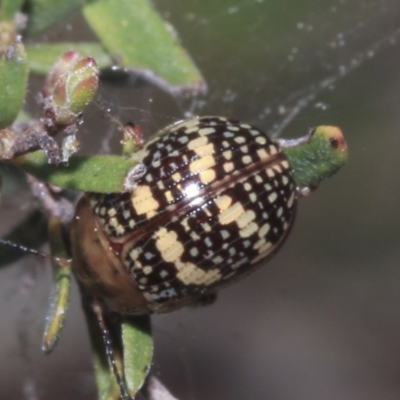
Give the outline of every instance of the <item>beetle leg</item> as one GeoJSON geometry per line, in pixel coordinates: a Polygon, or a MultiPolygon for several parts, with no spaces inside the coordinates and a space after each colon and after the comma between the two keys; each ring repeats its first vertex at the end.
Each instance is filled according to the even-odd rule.
{"type": "Polygon", "coordinates": [[[132,400],[128,392],[124,378],[118,366],[117,356],[115,352],[115,343],[113,343],[111,332],[107,326],[106,321],[104,317],[104,308],[98,301],[94,301],[92,305],[92,309],[97,321],[98,325],[100,329],[108,363],[113,372],[120,390],[120,400],[132,400]]]}

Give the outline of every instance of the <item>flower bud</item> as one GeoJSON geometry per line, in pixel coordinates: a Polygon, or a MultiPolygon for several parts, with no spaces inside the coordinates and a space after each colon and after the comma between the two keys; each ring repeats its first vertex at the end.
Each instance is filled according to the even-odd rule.
{"type": "Polygon", "coordinates": [[[80,54],[74,51],[68,51],[55,63],[48,76],[42,92],[44,97],[44,110],[46,114],[56,126],[73,124],[79,116],[93,99],[98,88],[99,76],[99,69],[96,62],[93,58],[82,58],[80,54]]]}
{"type": "Polygon", "coordinates": [[[60,57],[58,59],[52,67],[47,76],[45,87],[50,91],[54,90],[54,88],[57,82],[63,75],[67,74],[71,69],[82,57],[77,51],[69,50],[60,57]]]}

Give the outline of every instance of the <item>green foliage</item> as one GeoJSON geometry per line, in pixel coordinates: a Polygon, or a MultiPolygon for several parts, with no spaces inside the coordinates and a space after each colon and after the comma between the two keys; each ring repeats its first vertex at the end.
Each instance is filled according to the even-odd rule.
{"type": "MultiPolygon", "coordinates": [[[[76,119],[86,103],[87,93],[68,91],[68,82],[61,86],[62,73],[55,81],[50,77],[41,93],[49,98],[42,105],[46,119],[33,118],[19,122],[31,127],[23,133],[13,125],[25,98],[29,64],[32,72],[47,74],[59,56],[71,50],[79,53],[82,58],[93,57],[101,69],[109,68],[116,63],[126,69],[150,78],[156,84],[173,93],[204,91],[205,85],[200,73],[174,34],[147,0],[113,2],[101,0],[88,3],[81,0],[73,0],[62,2],[51,0],[31,0],[24,4],[24,11],[28,16],[28,27],[23,33],[27,37],[42,32],[58,23],[83,7],[83,15],[99,39],[99,43],[36,43],[28,46],[27,57],[23,44],[16,35],[20,27],[13,24],[16,13],[22,8],[22,1],[3,1],[0,10],[0,89],[0,129],[0,161],[10,162],[44,182],[77,191],[120,192],[124,189],[127,177],[137,163],[131,156],[91,155],[72,156],[67,163],[57,163],[59,150],[53,137],[61,132],[74,136],[78,126],[76,119]],[[58,119],[55,106],[60,107],[60,101],[70,118],[58,119]],[[82,106],[78,111],[72,106],[79,100],[82,106]],[[37,150],[38,145],[45,151],[37,150]]],[[[128,391],[133,397],[142,386],[150,368],[153,354],[153,344],[150,325],[150,317],[124,317],[119,329],[121,338],[115,337],[115,343],[122,342],[123,346],[115,349],[115,359],[128,391]]],[[[53,262],[54,276],[54,286],[43,346],[45,352],[52,351],[61,333],[69,300],[71,273],[71,266],[66,260],[68,249],[61,233],[63,227],[61,222],[52,218],[50,226],[52,256],[58,258],[53,262]]],[[[105,345],[96,319],[88,306],[85,310],[92,343],[94,362],[100,399],[119,399],[120,388],[107,362],[105,345]]],[[[7,239],[36,248],[43,242],[47,225],[40,213],[35,211],[8,235],[7,239]]],[[[0,265],[5,265],[19,257],[21,252],[2,248],[0,265]]],[[[78,78],[73,75],[76,71],[72,68],[72,81],[78,78]]]]}
{"type": "Polygon", "coordinates": [[[35,151],[37,152],[28,153],[14,158],[11,162],[25,171],[46,182],[66,189],[104,193],[117,192],[123,192],[124,182],[129,172],[137,163],[133,158],[110,155],[94,155],[90,156],[80,155],[75,155],[69,159],[67,164],[62,164],[53,165],[48,163],[46,154],[42,151],[35,151]]]}
{"type": "Polygon", "coordinates": [[[95,31],[103,45],[122,67],[127,68],[144,76],[150,76],[154,74],[154,81],[158,82],[162,87],[172,92],[187,89],[196,91],[204,89],[204,82],[198,69],[193,63],[187,53],[180,45],[175,35],[147,0],[137,0],[133,1],[123,0],[116,2],[112,0],[101,0],[88,4],[83,9],[83,13],[91,27],[95,31]]]}
{"type": "Polygon", "coordinates": [[[26,91],[28,72],[28,63],[24,47],[20,39],[16,36],[14,28],[9,22],[0,22],[0,107],[1,111],[0,116],[0,129],[7,127],[14,121],[24,101],[26,91]]]}
{"type": "Polygon", "coordinates": [[[47,29],[68,16],[80,8],[88,24],[98,37],[100,44],[88,43],[64,43],[36,44],[28,49],[31,68],[33,72],[44,73],[51,64],[53,56],[57,56],[67,50],[73,49],[79,51],[82,55],[94,57],[101,68],[117,65],[142,76],[162,88],[172,93],[190,92],[195,93],[206,91],[206,85],[200,72],[186,51],[180,44],[176,34],[170,26],[164,21],[148,0],[121,0],[117,1],[109,0],[99,0],[88,2],[81,0],[73,0],[61,2],[54,0],[31,0],[28,7],[29,19],[27,34],[32,35],[47,29]]]}

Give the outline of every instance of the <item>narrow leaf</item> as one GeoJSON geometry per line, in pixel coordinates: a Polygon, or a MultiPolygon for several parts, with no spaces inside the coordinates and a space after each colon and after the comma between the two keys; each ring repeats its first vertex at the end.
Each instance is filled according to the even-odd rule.
{"type": "Polygon", "coordinates": [[[107,155],[88,156],[76,155],[72,156],[69,160],[68,165],[60,164],[56,165],[48,163],[45,153],[41,151],[36,151],[15,158],[10,162],[43,181],[66,189],[84,191],[89,191],[101,193],[122,192],[124,188],[125,179],[137,162],[131,158],[121,156],[107,155]]]}
{"type": "Polygon", "coordinates": [[[22,43],[19,38],[15,36],[14,27],[10,24],[3,22],[0,25],[0,107],[1,111],[0,116],[0,129],[4,128],[12,124],[19,112],[25,97],[28,73],[28,65],[25,51],[22,43]]]}
{"type": "Polygon", "coordinates": [[[151,332],[151,322],[149,316],[132,316],[128,317],[124,317],[122,328],[122,334],[124,358],[124,364],[125,378],[130,395],[134,398],[136,394],[142,386],[146,378],[150,368],[152,360],[154,347],[151,332]]]}
{"type": "Polygon", "coordinates": [[[69,304],[72,272],[70,263],[67,259],[68,255],[65,246],[63,235],[61,222],[59,218],[53,217],[49,222],[48,236],[51,250],[54,282],[51,298],[51,303],[50,310],[47,317],[47,323],[44,335],[42,348],[44,352],[48,353],[53,350],[58,340],[64,325],[67,310],[69,304]]]}
{"type": "Polygon", "coordinates": [[[173,29],[165,23],[161,17],[154,9],[148,0],[121,0],[117,1],[111,0],[99,0],[86,4],[83,8],[83,13],[89,24],[96,33],[103,45],[119,63],[119,65],[141,75],[169,92],[176,93],[183,91],[201,92],[206,90],[206,86],[199,71],[179,42],[173,29]]]}
{"type": "Polygon", "coordinates": [[[28,15],[28,27],[26,33],[29,35],[35,34],[49,28],[59,22],[65,20],[72,12],[76,10],[84,4],[85,0],[70,0],[66,1],[54,0],[30,0],[26,11],[28,15]]]}

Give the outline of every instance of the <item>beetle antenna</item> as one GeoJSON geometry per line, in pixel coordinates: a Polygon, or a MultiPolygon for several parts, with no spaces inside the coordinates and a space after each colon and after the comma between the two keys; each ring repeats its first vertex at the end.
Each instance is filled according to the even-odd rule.
{"type": "Polygon", "coordinates": [[[34,249],[25,246],[6,239],[1,239],[0,237],[0,244],[19,250],[25,253],[27,253],[35,255],[41,258],[56,262],[58,264],[65,266],[71,263],[68,259],[60,257],[53,257],[50,255],[44,252],[34,249]]]}
{"type": "Polygon", "coordinates": [[[0,239],[0,244],[2,244],[9,247],[23,251],[23,252],[33,254],[46,259],[51,259],[51,257],[47,254],[38,250],[33,249],[17,243],[4,239],[0,239]]]}

